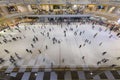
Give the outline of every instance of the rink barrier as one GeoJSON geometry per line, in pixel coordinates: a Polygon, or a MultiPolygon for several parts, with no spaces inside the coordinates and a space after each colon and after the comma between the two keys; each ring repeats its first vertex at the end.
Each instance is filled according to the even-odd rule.
{"type": "Polygon", "coordinates": [[[41,67],[37,68],[31,67],[29,66],[25,68],[19,67],[10,68],[6,66],[5,66],[1,68],[0,67],[0,72],[5,72],[8,68],[12,70],[12,72],[19,72],[20,69],[25,69],[25,72],[31,72],[33,68],[34,69],[39,69],[36,71],[46,71],[44,70],[48,71],[46,70],[50,71],[48,70],[53,71],[59,71],[57,72],[62,71],[99,71],[112,70],[120,70],[120,67],[108,68],[110,67],[100,67],[98,68],[90,67],[86,69],[85,69],[82,67],[73,68],[67,67],[61,67],[51,68],[47,68],[41,67]]]}

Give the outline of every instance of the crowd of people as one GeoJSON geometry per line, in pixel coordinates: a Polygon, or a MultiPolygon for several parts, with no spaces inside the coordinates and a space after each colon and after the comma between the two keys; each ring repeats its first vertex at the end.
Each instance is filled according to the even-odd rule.
{"type": "MultiPolygon", "coordinates": [[[[108,36],[110,40],[111,38],[113,38],[113,36],[112,33],[111,33],[112,31],[118,31],[118,28],[115,27],[115,25],[110,25],[110,24],[107,24],[102,22],[98,22],[98,21],[93,21],[87,18],[87,19],[80,19],[80,21],[77,22],[77,23],[79,23],[79,25],[78,24],[76,24],[76,27],[75,27],[76,31],[74,30],[74,28],[70,27],[70,25],[76,23],[76,22],[70,22],[69,20],[68,22],[63,22],[62,20],[61,22],[56,22],[56,21],[53,21],[49,23],[51,27],[51,25],[54,26],[54,25],[60,25],[61,26],[61,28],[63,30],[62,32],[64,33],[60,33],[64,35],[64,37],[67,37],[68,35],[67,34],[70,31],[73,32],[73,34],[75,38],[76,36],[81,36],[84,35],[85,33],[87,33],[87,30],[83,30],[83,31],[76,30],[80,27],[80,25],[83,25],[83,24],[90,23],[93,25],[91,26],[92,30],[95,30],[96,27],[96,25],[106,26],[106,29],[104,30],[101,27],[98,30],[99,32],[97,32],[93,35],[93,39],[95,39],[98,36],[99,33],[101,33],[102,31],[106,32],[107,31],[110,30],[109,36],[108,36]],[[63,24],[66,24],[66,26],[63,25],[63,24]]],[[[53,42],[51,42],[54,46],[55,44],[61,44],[62,43],[62,40],[61,39],[56,38],[56,36],[53,37],[51,36],[51,32],[54,32],[54,27],[51,28],[48,28],[46,27],[46,23],[44,23],[41,27],[38,28],[43,29],[43,31],[40,32],[40,35],[42,35],[43,37],[46,37],[53,42]],[[47,30],[47,29],[49,29],[47,30]]],[[[28,37],[24,34],[20,36],[15,36],[10,34],[8,36],[2,35],[0,37],[2,37],[2,39],[0,40],[0,45],[8,44],[8,43],[16,42],[20,40],[26,39],[28,37]],[[7,37],[9,36],[10,38],[9,40],[7,37]]],[[[35,44],[37,44],[37,42],[39,42],[40,41],[40,38],[36,35],[36,32],[35,29],[32,29],[29,27],[26,26],[24,28],[25,31],[29,31],[29,30],[33,32],[34,35],[33,38],[31,39],[33,41],[29,44],[32,49],[27,48],[27,49],[24,50],[29,54],[30,53],[30,54],[34,54],[33,50],[32,49],[36,48],[35,44]]],[[[9,60],[11,62],[11,64],[13,64],[14,66],[16,66],[16,67],[19,66],[19,64],[18,65],[16,59],[20,60],[23,59],[18,52],[14,52],[14,54],[15,56],[12,55],[9,56],[9,60]]],[[[81,49],[82,47],[85,47],[86,45],[91,45],[92,44],[92,40],[89,39],[89,38],[87,38],[84,40],[84,44],[79,44],[78,48],[81,49]]],[[[6,32],[7,30],[11,31],[11,33],[14,32],[14,30],[17,31],[20,34],[24,32],[21,30],[19,25],[16,25],[16,27],[14,28],[14,30],[13,30],[13,28],[10,28],[10,27],[7,30],[3,30],[3,32],[6,32]]],[[[108,58],[104,58],[99,61],[96,64],[98,66],[101,65],[102,63],[107,63],[109,60],[108,58]]],[[[0,57],[0,64],[2,64],[5,63],[6,60],[4,58],[0,57]]],[[[9,51],[9,49],[4,48],[4,51],[6,53],[6,56],[7,54],[11,54],[11,52],[9,51]]],[[[107,51],[105,51],[101,53],[102,56],[105,56],[106,54],[110,54],[107,51]]],[[[83,55],[81,57],[82,60],[85,62],[86,56],[85,55],[83,55]]],[[[114,63],[110,65],[110,67],[114,67],[117,66],[117,64],[114,64],[114,63]]],[[[101,42],[99,44],[98,47],[102,46],[102,45],[104,45],[104,42],[101,42]]],[[[41,54],[43,53],[41,49],[38,49],[38,53],[41,54]]],[[[47,45],[46,43],[45,48],[47,50],[49,49],[49,45],[47,45]]],[[[61,59],[61,63],[64,63],[65,62],[65,59],[64,58],[63,59],[61,59]]],[[[116,34],[117,37],[120,38],[120,33],[118,33],[116,34]]],[[[120,56],[116,57],[116,60],[120,60],[120,56]]],[[[51,67],[53,67],[54,66],[54,63],[53,62],[51,62],[51,67]]],[[[43,62],[45,62],[46,59],[45,58],[43,58],[43,62]]],[[[35,23],[30,23],[31,25],[35,25],[35,23]]],[[[24,45],[23,45],[24,46],[24,45]]]]}

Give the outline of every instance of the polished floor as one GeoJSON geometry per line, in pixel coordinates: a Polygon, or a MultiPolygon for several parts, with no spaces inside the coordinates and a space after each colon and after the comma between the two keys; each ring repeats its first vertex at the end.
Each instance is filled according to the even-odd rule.
{"type": "Polygon", "coordinates": [[[78,71],[74,70],[68,71],[48,71],[40,70],[35,68],[31,69],[33,68],[29,69],[31,68],[27,69],[29,68],[24,69],[26,68],[22,69],[17,69],[16,71],[10,70],[12,71],[8,71],[8,69],[5,70],[5,72],[7,75],[12,77],[11,80],[120,80],[120,70],[116,71],[117,70],[112,70],[100,71],[102,70],[98,71],[92,71],[93,74],[91,74],[91,71],[78,71]]]}

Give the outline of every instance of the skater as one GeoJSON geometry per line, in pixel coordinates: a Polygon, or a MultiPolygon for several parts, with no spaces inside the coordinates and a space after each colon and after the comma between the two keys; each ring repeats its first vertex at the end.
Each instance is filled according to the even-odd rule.
{"type": "Polygon", "coordinates": [[[105,32],[108,30],[106,27],[105,32]]]}
{"type": "Polygon", "coordinates": [[[2,64],[5,60],[2,58],[0,58],[0,64],[2,64]]]}
{"type": "Polygon", "coordinates": [[[76,28],[78,28],[78,25],[76,25],[76,28]]]}
{"type": "Polygon", "coordinates": [[[102,30],[102,28],[99,28],[99,32],[103,31],[102,30]]]}
{"type": "Polygon", "coordinates": [[[95,33],[93,37],[95,38],[98,34],[97,32],[96,35],[95,33]]]}
{"type": "Polygon", "coordinates": [[[74,32],[75,37],[77,34],[77,32],[74,32]]]}
{"type": "Polygon", "coordinates": [[[5,39],[2,41],[5,43],[7,43],[7,40],[5,39]]]}
{"type": "Polygon", "coordinates": [[[92,28],[93,29],[96,27],[93,25],[92,28]]]}
{"type": "Polygon", "coordinates": [[[82,32],[80,32],[79,34],[81,37],[82,32]]]}
{"type": "Polygon", "coordinates": [[[116,36],[119,36],[120,34],[120,33],[117,33],[116,36]]]}
{"type": "Polygon", "coordinates": [[[13,37],[12,40],[14,41],[18,40],[17,39],[13,37]]]}
{"type": "Polygon", "coordinates": [[[120,57],[117,57],[117,61],[118,59],[119,61],[120,57]]]}
{"type": "Polygon", "coordinates": [[[47,32],[47,37],[49,37],[49,32],[47,32]]]}
{"type": "Polygon", "coordinates": [[[113,67],[112,68],[118,65],[114,64],[113,64],[109,67],[113,67]]]}
{"type": "Polygon", "coordinates": [[[87,45],[85,44],[84,42],[83,46],[87,45]]]}
{"type": "Polygon", "coordinates": [[[32,50],[30,50],[29,51],[32,55],[32,50]]]}
{"type": "Polygon", "coordinates": [[[98,60],[97,65],[101,64],[101,61],[99,61],[98,60]]]}
{"type": "Polygon", "coordinates": [[[110,38],[114,35],[110,35],[109,38],[110,38]]]}
{"type": "Polygon", "coordinates": [[[59,39],[58,41],[59,45],[61,43],[59,39]]]}
{"type": "Polygon", "coordinates": [[[86,43],[90,40],[87,39],[85,39],[85,43],[86,43]]]}
{"type": "Polygon", "coordinates": [[[83,55],[82,60],[84,60],[85,56],[84,57],[83,55]]]}
{"type": "Polygon", "coordinates": [[[8,50],[4,49],[4,50],[6,53],[10,53],[8,50]]]}
{"type": "Polygon", "coordinates": [[[79,45],[79,48],[83,47],[81,46],[83,45],[79,45]]]}
{"type": "Polygon", "coordinates": [[[46,44],[46,49],[48,49],[48,46],[46,44]]]}
{"type": "Polygon", "coordinates": [[[40,54],[41,54],[41,50],[38,50],[40,54]]]}
{"type": "Polygon", "coordinates": [[[54,44],[55,44],[54,40],[53,43],[54,44]]]}
{"type": "Polygon", "coordinates": [[[34,29],[31,30],[35,33],[34,29]]]}
{"type": "Polygon", "coordinates": [[[102,55],[104,55],[108,52],[103,52],[102,55]]]}
{"type": "Polygon", "coordinates": [[[53,62],[51,62],[51,69],[53,66],[53,62]]]}
{"type": "Polygon", "coordinates": [[[62,63],[64,63],[64,59],[62,59],[62,63]]]}
{"type": "Polygon", "coordinates": [[[21,56],[20,58],[16,52],[15,53],[16,57],[19,59],[21,59],[21,56]]]}
{"type": "Polygon", "coordinates": [[[43,62],[45,62],[45,58],[44,57],[43,62]]]}
{"type": "Polygon", "coordinates": [[[84,35],[85,31],[85,29],[83,32],[84,35]]]}
{"type": "Polygon", "coordinates": [[[102,44],[102,42],[100,42],[99,45],[100,47],[102,44]]]}
{"type": "Polygon", "coordinates": [[[103,63],[107,63],[105,62],[109,61],[109,59],[105,59],[105,58],[101,60],[103,63]]]}
{"type": "Polygon", "coordinates": [[[36,41],[33,37],[33,42],[36,43],[36,41]]]}
{"type": "Polygon", "coordinates": [[[64,37],[66,37],[66,34],[64,34],[64,37]]]}
{"type": "Polygon", "coordinates": [[[37,42],[38,40],[38,39],[35,35],[34,37],[37,42]]]}
{"type": "Polygon", "coordinates": [[[31,47],[34,48],[34,46],[35,45],[31,44],[31,47]]]}
{"type": "Polygon", "coordinates": [[[28,51],[30,50],[26,49],[27,52],[30,52],[28,51]]]}
{"type": "Polygon", "coordinates": [[[13,56],[12,57],[11,55],[9,60],[12,64],[13,63],[16,61],[13,56]]]}
{"type": "Polygon", "coordinates": [[[1,45],[3,43],[1,42],[0,42],[1,45]]]}
{"type": "Polygon", "coordinates": [[[91,41],[89,41],[89,44],[91,44],[91,41]]]}
{"type": "Polygon", "coordinates": [[[48,30],[51,31],[51,29],[48,30]]]}
{"type": "Polygon", "coordinates": [[[19,67],[18,66],[15,62],[13,63],[15,67],[19,67]]]}

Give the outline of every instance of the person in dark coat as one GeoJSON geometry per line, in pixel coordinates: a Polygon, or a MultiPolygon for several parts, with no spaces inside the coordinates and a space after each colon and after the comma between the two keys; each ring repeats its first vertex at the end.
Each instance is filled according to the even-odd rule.
{"type": "Polygon", "coordinates": [[[6,49],[3,50],[7,53],[11,53],[6,49]]]}
{"type": "Polygon", "coordinates": [[[104,55],[108,52],[103,52],[102,55],[104,55]]]}

